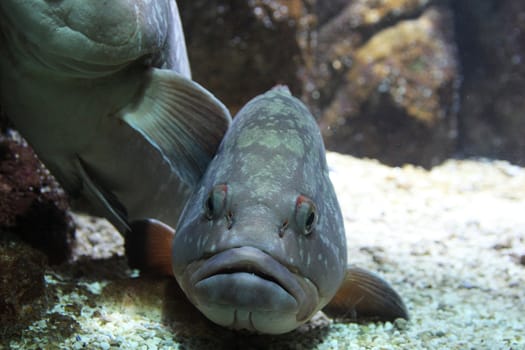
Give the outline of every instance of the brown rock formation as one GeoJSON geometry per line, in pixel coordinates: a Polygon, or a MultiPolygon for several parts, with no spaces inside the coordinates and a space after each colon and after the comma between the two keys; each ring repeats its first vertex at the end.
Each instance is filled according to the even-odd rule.
{"type": "Polygon", "coordinates": [[[429,9],[430,1],[403,0],[375,1],[356,0],[304,1],[284,0],[262,1],[232,1],[216,0],[212,2],[179,1],[195,80],[202,83],[226,102],[234,112],[248,100],[276,84],[288,84],[293,92],[305,101],[319,120],[329,149],[360,156],[374,157],[388,164],[414,163],[429,166],[436,164],[452,154],[456,145],[456,119],[458,78],[459,74],[454,41],[452,14],[445,5],[429,9]]]}
{"type": "MultiPolygon", "coordinates": [[[[364,42],[362,31],[350,32],[342,40],[326,44],[327,50],[320,50],[317,67],[313,72],[311,81],[317,88],[304,97],[314,105],[317,97],[320,110],[320,124],[328,149],[359,156],[375,158],[392,165],[411,163],[427,166],[435,165],[447,158],[454,152],[456,144],[456,113],[458,98],[458,67],[452,29],[452,16],[447,8],[429,8],[417,19],[403,20],[372,35],[368,40],[364,42]]],[[[354,22],[367,24],[372,20],[363,14],[354,22]]],[[[327,35],[332,38],[334,28],[321,29],[320,35],[327,35]]],[[[342,19],[338,18],[339,26],[343,25],[342,19]]]]}
{"type": "Polygon", "coordinates": [[[16,133],[10,132],[8,136],[0,135],[0,231],[8,231],[14,233],[33,246],[44,252],[48,256],[50,263],[58,263],[65,260],[69,256],[70,250],[69,243],[73,236],[74,228],[68,212],[68,206],[65,194],[53,178],[40,162],[30,147],[16,133]]]}

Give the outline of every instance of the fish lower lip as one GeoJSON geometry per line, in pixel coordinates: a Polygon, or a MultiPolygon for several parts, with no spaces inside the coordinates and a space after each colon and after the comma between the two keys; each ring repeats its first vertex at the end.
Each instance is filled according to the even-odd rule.
{"type": "Polygon", "coordinates": [[[249,312],[271,312],[276,310],[280,313],[296,314],[299,308],[299,304],[295,297],[291,294],[278,283],[262,278],[255,274],[244,272],[227,273],[226,275],[221,273],[212,275],[197,282],[194,287],[195,296],[201,301],[209,306],[213,305],[217,308],[225,307],[231,310],[234,308],[240,311],[249,312]]]}
{"type": "Polygon", "coordinates": [[[229,278],[231,280],[237,276],[245,276],[249,275],[254,279],[259,278],[260,282],[270,288],[280,288],[296,300],[297,308],[297,320],[302,320],[307,318],[314,311],[318,298],[317,292],[312,290],[311,285],[305,286],[304,278],[293,273],[286,267],[269,255],[256,248],[250,247],[241,247],[239,248],[232,248],[212,256],[205,260],[201,260],[191,263],[188,267],[191,272],[187,274],[187,278],[189,278],[188,285],[193,286],[211,279],[219,277],[229,278]]]}

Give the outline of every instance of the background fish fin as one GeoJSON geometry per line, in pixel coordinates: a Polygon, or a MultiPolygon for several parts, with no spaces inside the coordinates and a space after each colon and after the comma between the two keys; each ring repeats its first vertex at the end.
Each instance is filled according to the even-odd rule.
{"type": "Polygon", "coordinates": [[[116,227],[119,232],[123,233],[129,230],[129,226],[127,220],[127,213],[125,208],[111,192],[107,191],[94,180],[89,171],[86,163],[77,155],[75,162],[75,165],[83,181],[82,194],[89,200],[90,204],[94,205],[97,213],[107,219],[116,227]]]}
{"type": "Polygon", "coordinates": [[[348,266],[343,284],[330,302],[323,310],[324,313],[333,318],[357,321],[373,320],[392,321],[397,318],[403,318],[408,319],[408,314],[405,306],[401,298],[391,286],[385,281],[379,277],[363,269],[348,266]]]}
{"type": "Polygon", "coordinates": [[[148,274],[167,276],[173,276],[171,255],[172,253],[172,241],[174,237],[174,229],[155,219],[135,220],[130,225],[130,231],[126,234],[125,249],[129,266],[140,270],[148,274]]]}
{"type": "Polygon", "coordinates": [[[160,151],[163,157],[184,182],[191,186],[196,185],[214,154],[231,122],[230,114],[224,105],[208,91],[198,84],[170,70],[154,69],[149,71],[150,77],[149,81],[137,104],[124,111],[123,120],[140,133],[155,147],[160,151]]]}

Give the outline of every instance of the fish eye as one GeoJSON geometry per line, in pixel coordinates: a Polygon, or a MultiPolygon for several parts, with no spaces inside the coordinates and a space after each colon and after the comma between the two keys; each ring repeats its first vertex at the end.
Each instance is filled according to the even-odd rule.
{"type": "Polygon", "coordinates": [[[312,200],[302,195],[299,195],[296,201],[296,205],[295,220],[298,227],[304,235],[308,235],[312,233],[317,223],[318,217],[316,208],[312,200]]]}
{"type": "Polygon", "coordinates": [[[227,189],[227,185],[223,184],[215,186],[209,193],[207,199],[205,200],[204,207],[205,216],[208,220],[212,220],[217,218],[221,216],[221,215],[225,209],[226,205],[227,189]]]}

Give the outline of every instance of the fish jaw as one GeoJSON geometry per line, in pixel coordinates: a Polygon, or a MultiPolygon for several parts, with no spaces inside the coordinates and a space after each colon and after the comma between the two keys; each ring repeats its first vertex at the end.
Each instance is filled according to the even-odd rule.
{"type": "Polygon", "coordinates": [[[319,309],[319,294],[315,285],[310,280],[291,270],[264,252],[254,247],[246,247],[231,248],[204,259],[200,259],[189,264],[177,279],[185,293],[198,309],[208,318],[219,325],[233,329],[244,329],[260,333],[277,334],[289,332],[305,322],[319,309]]]}

